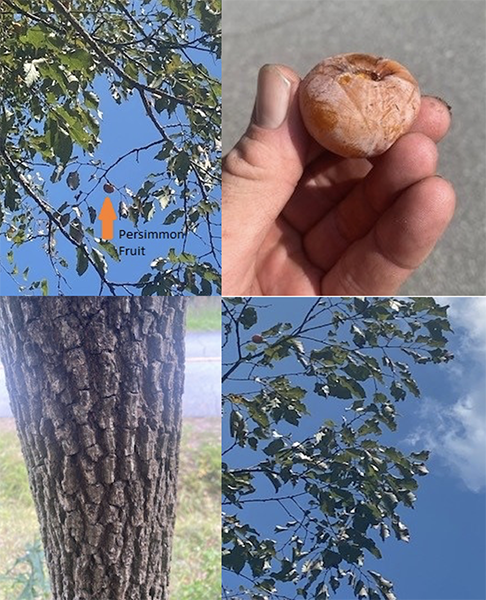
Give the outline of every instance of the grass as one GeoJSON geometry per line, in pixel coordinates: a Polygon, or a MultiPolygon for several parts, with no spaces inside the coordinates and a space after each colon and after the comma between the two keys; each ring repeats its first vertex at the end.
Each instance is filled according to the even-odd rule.
{"type": "MultiPolygon", "coordinates": [[[[0,564],[0,573],[4,573],[10,569],[14,569],[13,573],[20,574],[23,570],[21,565],[14,566],[17,557],[25,555],[26,546],[32,543],[39,531],[35,510],[28,482],[27,474],[20,449],[20,445],[12,419],[0,419],[0,564]]],[[[17,596],[13,595],[11,583],[3,580],[0,584],[0,600],[16,600],[17,596]]]]}
{"type": "Polygon", "coordinates": [[[196,332],[197,331],[209,331],[220,330],[221,326],[221,299],[218,297],[194,297],[187,299],[188,303],[187,310],[187,317],[186,322],[188,331],[196,332]]]}
{"type": "MultiPolygon", "coordinates": [[[[171,575],[171,600],[216,600],[220,598],[221,579],[220,536],[221,453],[220,418],[194,418],[184,420],[183,425],[179,480],[179,497],[171,575]]],[[[39,529],[18,439],[13,426],[13,419],[0,419],[0,575],[10,571],[10,578],[0,578],[0,600],[29,600],[47,598],[40,590],[36,595],[21,595],[24,589],[33,587],[31,575],[39,571],[36,561],[41,554],[34,540],[39,537],[39,529]]],[[[36,581],[36,590],[41,588],[36,581]]]]}
{"type": "Polygon", "coordinates": [[[206,419],[188,419],[185,423],[183,430],[180,470],[180,483],[172,568],[171,573],[171,598],[175,600],[215,600],[221,598],[221,535],[220,512],[221,482],[221,458],[220,419],[215,417],[206,419]]]}
{"type": "Polygon", "coordinates": [[[51,597],[50,587],[41,540],[37,537],[33,544],[27,545],[25,554],[17,559],[12,568],[4,575],[0,575],[0,581],[5,582],[5,588],[4,592],[7,593],[9,598],[15,597],[18,600],[49,600],[51,597]]]}

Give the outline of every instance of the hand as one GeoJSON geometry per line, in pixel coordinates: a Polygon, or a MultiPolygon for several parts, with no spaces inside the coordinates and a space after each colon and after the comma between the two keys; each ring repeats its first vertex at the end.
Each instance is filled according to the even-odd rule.
{"type": "Polygon", "coordinates": [[[436,143],[446,134],[450,124],[450,113],[446,104],[433,97],[423,97],[420,112],[411,130],[382,155],[372,159],[345,159],[324,150],[309,136],[301,120],[296,93],[300,79],[289,67],[267,65],[260,70],[257,98],[251,124],[242,138],[223,160],[223,295],[388,295],[396,293],[400,286],[427,257],[451,220],[456,202],[452,185],[436,174],[438,155],[436,143]]]}

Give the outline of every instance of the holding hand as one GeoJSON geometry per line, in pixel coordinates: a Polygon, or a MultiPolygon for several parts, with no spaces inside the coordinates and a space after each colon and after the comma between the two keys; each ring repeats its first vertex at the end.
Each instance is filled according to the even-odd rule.
{"type": "Polygon", "coordinates": [[[438,155],[436,143],[446,134],[450,124],[450,115],[447,105],[434,97],[422,97],[420,112],[410,131],[397,140],[383,155],[372,159],[340,157],[325,150],[310,137],[302,122],[297,94],[300,77],[288,67],[267,65],[259,72],[257,97],[251,124],[242,138],[223,160],[223,295],[391,295],[427,257],[451,220],[454,211],[455,197],[452,185],[436,174],[438,155]]]}

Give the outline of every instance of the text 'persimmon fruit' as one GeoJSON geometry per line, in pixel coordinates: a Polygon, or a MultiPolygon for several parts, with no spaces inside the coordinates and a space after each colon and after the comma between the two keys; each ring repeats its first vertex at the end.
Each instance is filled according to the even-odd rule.
{"type": "Polygon", "coordinates": [[[304,123],[311,136],[325,148],[343,157],[374,157],[386,151],[398,138],[409,130],[419,111],[420,105],[420,90],[417,82],[408,70],[399,63],[389,59],[365,54],[351,53],[327,58],[314,67],[301,82],[299,92],[300,109],[304,123]]]}

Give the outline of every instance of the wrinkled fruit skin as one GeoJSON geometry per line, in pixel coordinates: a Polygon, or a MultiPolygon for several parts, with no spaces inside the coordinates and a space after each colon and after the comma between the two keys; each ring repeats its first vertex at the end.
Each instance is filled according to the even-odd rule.
{"type": "Polygon", "coordinates": [[[343,54],[326,59],[314,67],[300,84],[299,99],[302,117],[307,130],[323,147],[343,157],[372,157],[382,154],[402,135],[408,131],[418,114],[420,106],[420,92],[418,84],[410,72],[397,62],[385,58],[362,54],[343,54]]]}
{"type": "Polygon", "coordinates": [[[263,342],[264,341],[262,336],[257,334],[254,334],[252,337],[252,341],[255,343],[259,344],[263,342]]]}

